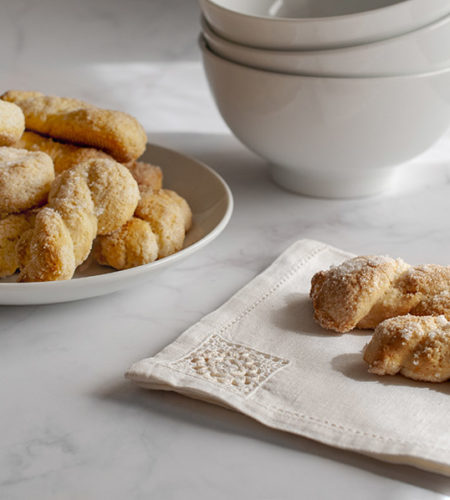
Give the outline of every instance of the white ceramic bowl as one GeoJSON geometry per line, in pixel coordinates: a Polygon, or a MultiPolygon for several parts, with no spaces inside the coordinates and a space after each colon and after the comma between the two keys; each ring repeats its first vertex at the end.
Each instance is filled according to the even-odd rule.
{"type": "Polygon", "coordinates": [[[376,194],[385,188],[396,166],[416,156],[431,146],[446,130],[450,124],[450,68],[436,72],[416,75],[378,78],[331,78],[290,75],[259,70],[227,61],[214,54],[202,43],[204,65],[211,90],[223,118],[235,135],[249,148],[272,164],[272,175],[280,185],[295,192],[321,197],[350,197],[376,194]]]}
{"type": "Polygon", "coordinates": [[[252,48],[228,41],[216,34],[208,25],[205,19],[202,19],[203,34],[208,45],[215,53],[235,62],[261,69],[294,74],[325,76],[386,76],[427,72],[450,67],[450,14],[442,19],[406,34],[379,42],[339,49],[308,51],[281,51],[252,48]]]}
{"type": "Polygon", "coordinates": [[[283,0],[199,0],[201,8],[207,20],[217,33],[224,38],[244,45],[272,49],[321,49],[348,46],[373,42],[402,34],[428,24],[450,13],[450,0],[283,0]]]}

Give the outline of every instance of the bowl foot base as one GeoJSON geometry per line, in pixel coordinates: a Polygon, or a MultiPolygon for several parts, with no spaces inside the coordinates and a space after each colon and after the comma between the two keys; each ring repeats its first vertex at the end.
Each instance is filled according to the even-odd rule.
{"type": "Polygon", "coordinates": [[[352,198],[372,196],[380,193],[388,189],[394,176],[396,169],[391,167],[387,168],[360,170],[354,169],[320,172],[309,170],[296,170],[272,164],[271,169],[272,179],[283,188],[296,193],[313,197],[332,198],[352,198]]]}

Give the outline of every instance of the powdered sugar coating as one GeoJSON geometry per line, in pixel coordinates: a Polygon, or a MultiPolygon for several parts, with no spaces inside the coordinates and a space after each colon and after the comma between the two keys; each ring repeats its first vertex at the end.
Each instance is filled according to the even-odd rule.
{"type": "Polygon", "coordinates": [[[33,214],[29,213],[23,213],[19,214],[11,214],[0,221],[0,278],[14,274],[19,267],[19,263],[16,246],[23,233],[32,227],[33,221],[33,214]]]}
{"type": "Polygon", "coordinates": [[[18,213],[40,205],[46,201],[49,190],[54,177],[54,173],[53,162],[49,156],[40,152],[31,152],[21,149],[9,147],[0,147],[0,217],[5,216],[11,213],[18,213]]]}
{"type": "Polygon", "coordinates": [[[33,230],[32,236],[28,238],[28,250],[26,242],[22,244],[25,250],[21,254],[21,281],[44,281],[56,279],[70,279],[76,267],[86,259],[91,249],[93,241],[97,234],[106,234],[119,228],[131,218],[139,200],[139,193],[137,184],[127,168],[113,160],[97,159],[87,161],[59,174],[52,186],[49,196],[49,206],[57,215],[52,217],[48,216],[46,220],[56,220],[59,216],[71,239],[72,259],[68,259],[64,262],[58,258],[66,255],[54,248],[63,239],[39,237],[37,226],[33,230]],[[33,256],[36,252],[44,254],[50,252],[54,258],[39,261],[33,256]],[[60,268],[64,268],[64,273],[55,272],[60,268]]]}
{"type": "MultiPolygon", "coordinates": [[[[401,259],[395,259],[385,256],[360,256],[346,261],[325,271],[321,271],[312,278],[311,296],[317,321],[324,327],[340,332],[345,332],[355,328],[374,328],[382,321],[388,318],[410,313],[414,315],[443,315],[450,319],[450,267],[434,265],[410,266],[401,259]]],[[[405,330],[404,335],[407,339],[410,333],[405,330]]]]}
{"type": "Polygon", "coordinates": [[[191,211],[186,201],[175,192],[165,189],[143,192],[137,207],[135,215],[149,223],[158,243],[158,257],[161,258],[172,254],[180,250],[183,246],[186,230],[191,226],[192,215],[191,211]]]}
{"type": "Polygon", "coordinates": [[[126,269],[150,263],[157,259],[158,255],[158,246],[157,239],[151,228],[150,224],[143,220],[133,217],[120,228],[108,235],[98,236],[95,246],[95,256],[99,264],[111,266],[116,269],[126,269]]]}
{"type": "Polygon", "coordinates": [[[383,321],[377,327],[371,340],[365,349],[364,359],[369,365],[369,372],[379,375],[394,375],[399,373],[412,379],[433,382],[442,382],[450,379],[450,322],[443,316],[427,316],[419,317],[411,315],[405,315],[383,321]]]}
{"type": "Polygon", "coordinates": [[[58,174],[75,166],[80,163],[93,159],[113,159],[110,155],[97,149],[88,147],[82,147],[71,144],[62,143],[52,139],[30,131],[25,131],[20,138],[14,145],[17,148],[21,148],[30,151],[40,151],[46,153],[52,158],[54,165],[55,173],[58,174]]]}
{"type": "Polygon", "coordinates": [[[371,256],[361,256],[350,259],[337,266],[333,266],[329,270],[316,273],[312,279],[310,294],[313,302],[315,318],[323,327],[340,332],[350,331],[367,318],[378,302],[382,301],[385,293],[396,279],[400,275],[409,267],[403,260],[384,256],[369,255],[371,256]]]}
{"type": "Polygon", "coordinates": [[[25,120],[24,115],[20,107],[12,103],[0,101],[0,146],[11,146],[18,140],[19,140],[25,129],[25,120]]]}
{"type": "Polygon", "coordinates": [[[13,90],[2,95],[3,100],[14,103],[21,107],[25,117],[27,129],[67,142],[93,147],[104,151],[120,162],[127,162],[137,159],[145,150],[147,140],[145,131],[136,119],[124,112],[101,109],[83,101],[66,97],[46,96],[40,92],[13,90]]]}

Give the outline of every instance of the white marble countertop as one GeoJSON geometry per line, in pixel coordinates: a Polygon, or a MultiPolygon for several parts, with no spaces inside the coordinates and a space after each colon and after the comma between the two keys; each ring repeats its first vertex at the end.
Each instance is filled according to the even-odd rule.
{"type": "Polygon", "coordinates": [[[235,195],[235,213],[225,232],[209,246],[143,286],[99,298],[65,304],[30,307],[0,307],[0,498],[5,499],[200,499],[379,499],[444,499],[450,492],[450,479],[408,467],[391,465],[266,428],[241,415],[177,395],[140,390],[122,377],[131,362],[157,352],[193,323],[217,307],[276,258],[289,244],[301,237],[318,239],[356,253],[389,253],[413,263],[430,262],[449,264],[450,232],[450,134],[443,138],[432,150],[404,168],[391,192],[371,199],[331,201],[300,197],[281,190],[271,182],[266,164],[244,148],[230,134],[213,104],[202,70],[196,42],[199,13],[194,0],[102,0],[71,2],[19,0],[2,5],[0,20],[1,88],[23,88],[83,98],[103,106],[125,110],[135,115],[144,123],[151,141],[203,159],[225,178],[235,195]]]}

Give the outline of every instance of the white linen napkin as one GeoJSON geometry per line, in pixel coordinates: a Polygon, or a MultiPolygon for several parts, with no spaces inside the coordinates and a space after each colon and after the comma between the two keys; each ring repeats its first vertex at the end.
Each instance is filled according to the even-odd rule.
{"type": "Polygon", "coordinates": [[[329,445],[370,455],[383,460],[411,465],[450,476],[450,383],[435,384],[416,382],[400,376],[379,376],[369,374],[361,353],[371,333],[358,331],[340,335],[323,329],[314,322],[309,296],[310,280],[315,272],[341,262],[353,255],[315,241],[300,240],[283,253],[268,269],[254,279],[221,307],[198,322],[156,356],[135,363],[125,375],[147,389],[169,390],[237,410],[268,426],[310,438],[329,445]]]}

